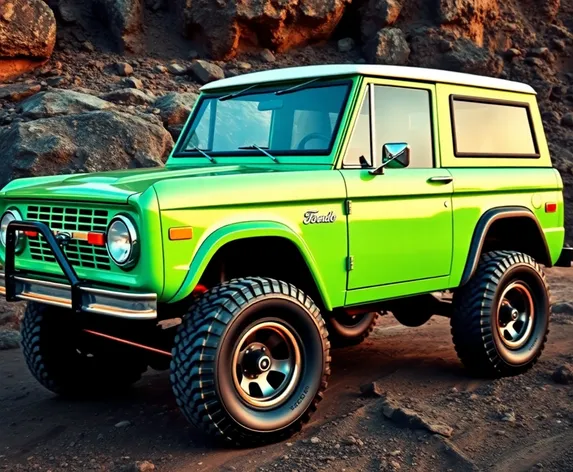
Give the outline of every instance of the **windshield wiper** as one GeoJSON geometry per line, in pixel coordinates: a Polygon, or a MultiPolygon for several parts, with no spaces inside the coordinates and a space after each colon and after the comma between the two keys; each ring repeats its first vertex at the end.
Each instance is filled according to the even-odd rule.
{"type": "Polygon", "coordinates": [[[320,80],[320,78],[317,78],[310,80],[301,84],[298,84],[289,88],[282,90],[277,91],[276,90],[275,95],[281,95],[291,93],[302,89],[311,84],[320,80]]]}
{"type": "Polygon", "coordinates": [[[216,163],[215,159],[208,154],[203,150],[195,146],[190,146],[190,149],[195,151],[201,154],[208,159],[211,163],[216,164],[216,163]]]}
{"type": "Polygon", "coordinates": [[[252,150],[254,149],[259,151],[264,154],[270,158],[276,163],[278,164],[279,162],[277,158],[271,154],[266,149],[255,144],[252,145],[239,147],[240,150],[252,150]]]}
{"type": "Polygon", "coordinates": [[[249,91],[258,86],[258,83],[254,85],[250,86],[245,89],[229,94],[223,96],[219,98],[219,101],[224,101],[235,98],[249,91]]]}

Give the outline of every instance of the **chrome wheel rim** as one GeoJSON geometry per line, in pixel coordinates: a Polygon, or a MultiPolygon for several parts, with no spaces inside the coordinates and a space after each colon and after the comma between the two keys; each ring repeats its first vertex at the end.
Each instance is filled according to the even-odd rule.
{"type": "Polygon", "coordinates": [[[497,327],[500,338],[505,345],[511,349],[518,349],[522,347],[526,344],[533,330],[535,314],[535,305],[532,296],[528,287],[520,282],[514,282],[507,287],[502,294],[498,308],[498,314],[497,327]]]}
{"type": "Polygon", "coordinates": [[[300,377],[302,361],[301,348],[300,343],[288,327],[272,320],[255,325],[243,334],[235,349],[233,357],[233,380],[236,391],[247,404],[259,408],[270,408],[279,404],[292,393],[300,377]]]}

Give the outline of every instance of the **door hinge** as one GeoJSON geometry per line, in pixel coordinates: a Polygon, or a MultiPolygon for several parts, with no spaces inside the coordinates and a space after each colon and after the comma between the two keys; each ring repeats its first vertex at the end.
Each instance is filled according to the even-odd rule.
{"type": "Polygon", "coordinates": [[[347,271],[350,271],[354,269],[354,256],[349,256],[348,258],[347,256],[346,263],[347,271]]]}
{"type": "Polygon", "coordinates": [[[345,203],[345,214],[347,215],[351,215],[352,211],[352,201],[350,200],[346,200],[345,203]]]}

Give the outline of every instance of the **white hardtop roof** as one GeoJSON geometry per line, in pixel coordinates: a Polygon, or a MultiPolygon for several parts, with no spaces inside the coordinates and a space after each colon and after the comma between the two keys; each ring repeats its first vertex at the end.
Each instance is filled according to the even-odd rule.
{"type": "Polygon", "coordinates": [[[536,93],[532,87],[523,83],[500,79],[477,75],[439,70],[404,66],[356,64],[340,64],[338,65],[320,65],[293,67],[249,73],[209,83],[201,88],[202,91],[211,91],[219,89],[282,81],[312,79],[320,77],[330,77],[348,75],[358,75],[429,82],[471,86],[499,90],[532,94],[536,93]]]}

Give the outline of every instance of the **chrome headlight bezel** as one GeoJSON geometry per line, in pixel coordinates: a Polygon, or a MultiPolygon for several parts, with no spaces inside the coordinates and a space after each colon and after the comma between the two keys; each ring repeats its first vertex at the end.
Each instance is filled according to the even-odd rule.
{"type": "MultiPolygon", "coordinates": [[[[0,219],[0,243],[5,250],[7,244],[6,239],[6,233],[8,224],[12,221],[23,221],[23,217],[18,210],[14,208],[11,208],[4,212],[4,213],[0,219]],[[8,223],[4,223],[5,218],[12,218],[8,223]]],[[[16,242],[15,246],[17,250],[21,248],[21,242],[24,240],[21,236],[20,232],[16,231],[16,242]]]]}
{"type": "Polygon", "coordinates": [[[139,239],[135,223],[129,216],[120,214],[115,216],[108,225],[106,232],[106,248],[109,256],[116,265],[123,269],[129,269],[135,266],[139,257],[139,239]],[[111,241],[112,236],[117,238],[118,234],[129,242],[129,250],[122,249],[123,254],[119,254],[117,248],[113,248],[119,241],[111,241]]]}

